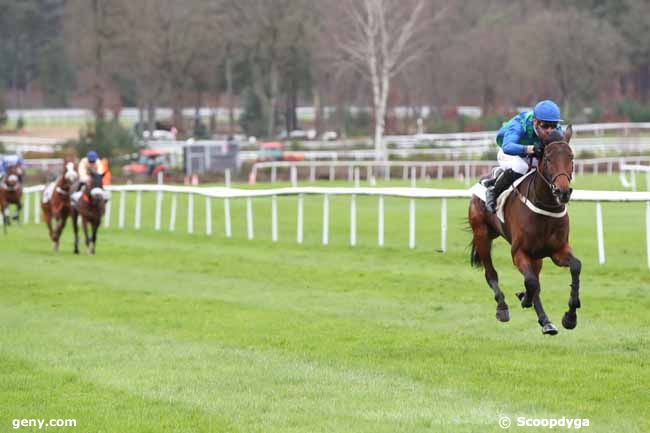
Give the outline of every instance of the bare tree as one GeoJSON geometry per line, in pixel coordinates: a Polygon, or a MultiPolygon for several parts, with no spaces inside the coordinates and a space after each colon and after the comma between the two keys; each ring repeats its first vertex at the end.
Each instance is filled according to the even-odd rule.
{"type": "Polygon", "coordinates": [[[530,17],[520,28],[512,31],[523,34],[530,28],[539,29],[534,38],[521,38],[521,42],[513,47],[511,58],[520,60],[515,64],[519,75],[528,75],[530,84],[537,93],[534,99],[542,97],[552,97],[562,102],[567,113],[573,105],[597,99],[600,92],[618,81],[612,78],[621,74],[626,66],[622,48],[622,38],[607,22],[597,19],[587,12],[570,8],[560,14],[543,11],[530,17]]]}
{"type": "Polygon", "coordinates": [[[70,0],[66,5],[66,16],[65,23],[67,34],[68,46],[73,58],[82,70],[88,71],[91,77],[90,92],[93,99],[93,111],[98,122],[104,120],[106,104],[105,100],[107,87],[110,85],[111,75],[114,70],[115,60],[117,53],[115,49],[121,36],[116,25],[124,19],[124,11],[118,2],[107,2],[99,0],[70,0]]]}
{"type": "Polygon", "coordinates": [[[336,27],[331,29],[336,41],[336,46],[344,62],[348,62],[370,80],[375,118],[374,143],[378,158],[386,159],[386,151],[383,141],[386,110],[391,81],[402,69],[422,55],[427,49],[431,41],[424,33],[432,22],[428,17],[426,9],[428,2],[424,0],[411,0],[407,1],[393,0],[348,0],[343,3],[343,13],[336,22],[336,27]]]}

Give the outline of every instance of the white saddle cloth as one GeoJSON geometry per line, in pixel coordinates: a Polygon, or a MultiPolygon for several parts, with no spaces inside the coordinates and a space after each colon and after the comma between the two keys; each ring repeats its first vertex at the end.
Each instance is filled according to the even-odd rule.
{"type": "MultiPolygon", "coordinates": [[[[523,176],[518,179],[508,188],[501,193],[497,199],[497,210],[496,214],[499,220],[504,224],[504,205],[511,192],[525,179],[531,175],[536,170],[531,170],[523,176]]],[[[486,197],[486,187],[479,182],[470,188],[470,192],[475,196],[479,198],[485,203],[486,197]]]]}

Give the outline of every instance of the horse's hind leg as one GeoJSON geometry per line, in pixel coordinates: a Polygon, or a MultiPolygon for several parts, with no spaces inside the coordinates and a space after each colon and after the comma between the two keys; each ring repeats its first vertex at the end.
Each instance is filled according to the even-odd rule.
{"type": "Polygon", "coordinates": [[[552,255],[551,258],[556,265],[565,267],[569,267],[571,273],[572,279],[570,297],[568,303],[569,309],[564,315],[562,321],[563,327],[567,329],[574,329],[577,324],[577,315],[576,310],[581,307],[579,296],[579,288],[580,284],[579,280],[581,269],[581,264],[580,260],[573,256],[568,245],[562,252],[552,255]]]}
{"type": "Polygon", "coordinates": [[[472,227],[474,234],[472,242],[472,255],[471,259],[473,264],[478,266],[482,264],[485,270],[485,278],[488,284],[494,293],[494,298],[497,303],[496,314],[496,318],[502,322],[506,322],[510,320],[509,309],[505,300],[505,296],[499,286],[498,279],[498,275],[493,265],[491,257],[491,248],[493,239],[490,235],[487,227],[483,224],[474,224],[473,222],[472,227]]]}

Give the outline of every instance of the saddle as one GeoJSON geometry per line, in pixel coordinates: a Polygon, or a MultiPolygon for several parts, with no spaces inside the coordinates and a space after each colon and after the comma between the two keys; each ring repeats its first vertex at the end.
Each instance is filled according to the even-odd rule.
{"type": "MultiPolygon", "coordinates": [[[[535,172],[534,168],[528,172],[517,180],[515,180],[513,184],[501,193],[497,199],[497,210],[496,214],[499,220],[503,223],[505,222],[504,217],[504,206],[509,196],[517,187],[521,183],[535,172]]],[[[470,191],[473,195],[485,202],[486,198],[486,186],[484,185],[485,179],[483,179],[472,187],[470,191]]]]}

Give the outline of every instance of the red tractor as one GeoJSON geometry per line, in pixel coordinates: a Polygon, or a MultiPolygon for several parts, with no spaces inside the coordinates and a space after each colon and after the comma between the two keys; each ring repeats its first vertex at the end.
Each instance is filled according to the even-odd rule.
{"type": "Polygon", "coordinates": [[[123,172],[125,175],[129,175],[153,177],[157,177],[158,173],[168,171],[170,167],[168,158],[169,152],[151,149],[145,149],[140,151],[139,156],[137,160],[123,167],[123,172]]]}

